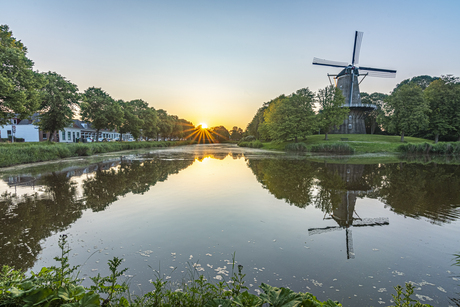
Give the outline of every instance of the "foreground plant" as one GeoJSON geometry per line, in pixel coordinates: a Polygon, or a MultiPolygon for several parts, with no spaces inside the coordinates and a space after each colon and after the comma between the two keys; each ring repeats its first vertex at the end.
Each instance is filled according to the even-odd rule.
{"type": "MultiPolygon", "coordinates": [[[[108,277],[103,277],[99,275],[90,279],[95,283],[89,289],[82,286],[75,273],[79,266],[70,267],[68,256],[70,249],[67,243],[67,235],[61,235],[59,241],[61,256],[53,258],[61,265],[42,268],[39,273],[33,273],[28,278],[22,273],[6,266],[0,271],[0,306],[9,306],[16,307],[23,306],[30,307],[35,306],[52,307],[56,306],[71,307],[121,306],[126,307],[171,307],[175,306],[192,307],[259,307],[263,306],[282,307],[330,307],[343,306],[338,302],[330,300],[322,302],[310,293],[295,292],[290,289],[274,287],[263,283],[259,287],[264,291],[259,295],[249,293],[244,281],[243,265],[235,265],[235,253],[233,257],[232,270],[229,281],[222,280],[216,283],[210,282],[202,275],[198,274],[197,264],[190,265],[189,278],[179,284],[166,281],[160,273],[155,270],[156,278],[152,283],[155,289],[141,296],[135,296],[130,293],[127,281],[119,283],[120,277],[126,272],[128,268],[120,269],[123,259],[115,257],[107,262],[111,273],[108,277]]],[[[397,294],[393,296],[395,303],[394,307],[427,307],[431,305],[422,304],[411,298],[415,288],[407,282],[405,293],[400,285],[395,288],[397,294]]]]}
{"type": "MultiPolygon", "coordinates": [[[[404,288],[399,285],[393,288],[395,289],[397,294],[396,295],[392,295],[395,303],[394,307],[432,307],[431,305],[427,304],[423,304],[411,298],[412,293],[413,294],[414,290],[414,286],[410,283],[405,283],[405,292],[403,292],[404,288]]],[[[394,306],[389,306],[392,307],[394,306]]]]}

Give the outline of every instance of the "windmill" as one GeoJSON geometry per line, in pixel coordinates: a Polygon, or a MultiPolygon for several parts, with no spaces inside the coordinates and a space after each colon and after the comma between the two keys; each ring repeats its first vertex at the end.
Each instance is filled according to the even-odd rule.
{"type": "Polygon", "coordinates": [[[341,190],[341,202],[333,206],[332,210],[326,210],[323,220],[333,219],[338,225],[319,228],[312,228],[308,229],[309,236],[319,234],[345,229],[346,239],[347,259],[351,259],[355,258],[352,235],[352,227],[371,227],[389,225],[389,219],[385,217],[371,218],[360,218],[355,209],[356,201],[358,195],[364,195],[372,191],[371,187],[368,184],[363,178],[364,165],[343,164],[327,165],[327,168],[340,176],[346,187],[346,192],[341,190]]]}
{"type": "Polygon", "coordinates": [[[362,104],[359,93],[359,84],[363,81],[366,76],[393,78],[396,76],[396,70],[383,69],[370,67],[358,66],[360,49],[363,35],[363,32],[355,31],[353,54],[351,64],[344,62],[331,61],[317,58],[313,58],[313,65],[319,65],[333,67],[344,68],[336,75],[328,74],[328,78],[333,77],[336,82],[336,86],[340,88],[345,98],[345,106],[351,109],[348,117],[340,127],[332,132],[342,134],[366,134],[364,119],[365,117],[365,112],[374,110],[377,106],[368,104],[362,104]],[[363,77],[359,82],[358,79],[359,76],[363,77]]]}

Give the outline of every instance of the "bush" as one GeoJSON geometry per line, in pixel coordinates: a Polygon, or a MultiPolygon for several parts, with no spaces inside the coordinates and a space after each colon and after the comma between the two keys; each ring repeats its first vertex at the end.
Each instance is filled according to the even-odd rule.
{"type": "Polygon", "coordinates": [[[249,135],[240,139],[240,142],[251,142],[256,140],[256,137],[252,135],[249,135]]]}
{"type": "Polygon", "coordinates": [[[290,143],[285,146],[285,150],[288,151],[305,152],[309,151],[308,150],[306,144],[302,142],[298,142],[300,143],[290,143]]]}
{"type": "Polygon", "coordinates": [[[350,154],[355,152],[355,149],[348,144],[346,143],[332,143],[330,144],[321,144],[312,146],[310,150],[313,152],[318,152],[337,153],[345,153],[350,154]]]}
{"type": "Polygon", "coordinates": [[[238,146],[242,147],[259,148],[263,147],[263,143],[258,140],[253,140],[255,141],[247,142],[241,142],[241,140],[238,144],[238,146]]]}
{"type": "Polygon", "coordinates": [[[413,144],[409,143],[398,146],[397,150],[404,153],[413,154],[438,154],[445,155],[452,154],[456,155],[460,154],[460,142],[454,142],[450,143],[444,142],[443,143],[431,144],[427,143],[419,144],[413,144]]]}

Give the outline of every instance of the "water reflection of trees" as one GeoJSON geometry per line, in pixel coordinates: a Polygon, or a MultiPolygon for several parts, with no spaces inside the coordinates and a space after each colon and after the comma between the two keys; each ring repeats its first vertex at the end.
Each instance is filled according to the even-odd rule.
{"type": "Polygon", "coordinates": [[[95,211],[101,211],[122,196],[128,193],[141,194],[146,192],[155,184],[166,180],[170,174],[174,174],[187,167],[193,163],[193,159],[183,160],[162,160],[158,159],[134,161],[122,160],[115,163],[100,163],[96,166],[66,172],[46,174],[35,180],[35,184],[42,192],[29,195],[20,195],[5,192],[0,198],[0,232],[0,267],[4,265],[14,266],[19,269],[26,269],[32,267],[41,249],[40,241],[57,232],[63,231],[81,217],[83,210],[88,209],[95,211]],[[87,177],[79,185],[71,175],[73,173],[81,174],[86,173],[87,177]],[[92,173],[87,173],[88,169],[96,170],[92,173]]]}
{"type": "Polygon", "coordinates": [[[316,163],[305,160],[290,160],[262,159],[260,160],[248,160],[248,165],[264,188],[268,189],[277,199],[284,199],[287,203],[303,208],[309,205],[314,205],[325,213],[340,212],[345,204],[353,208],[357,198],[365,197],[378,199],[389,206],[391,210],[399,214],[415,218],[425,217],[433,223],[446,223],[457,219],[460,215],[460,168],[454,165],[420,164],[409,164],[405,163],[362,165],[316,163]]]}

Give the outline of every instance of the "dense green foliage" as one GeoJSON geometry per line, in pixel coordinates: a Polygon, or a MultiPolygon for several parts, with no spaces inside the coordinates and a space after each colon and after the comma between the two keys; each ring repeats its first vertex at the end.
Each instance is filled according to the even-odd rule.
{"type": "Polygon", "coordinates": [[[429,143],[417,144],[407,143],[409,144],[403,144],[398,147],[398,151],[406,153],[425,154],[445,154],[460,155],[460,142],[450,143],[442,142],[444,143],[440,143],[430,144],[429,143]]]}
{"type": "Polygon", "coordinates": [[[113,130],[121,125],[123,118],[123,112],[119,103],[115,101],[112,97],[100,88],[90,87],[83,93],[83,100],[80,105],[81,109],[81,117],[83,121],[90,122],[93,128],[96,129],[96,141],[99,142],[99,130],[106,129],[113,130]]]}
{"type": "Polygon", "coordinates": [[[331,129],[335,126],[340,125],[349,113],[349,109],[343,106],[345,102],[345,98],[343,95],[341,90],[337,87],[329,86],[324,89],[320,90],[317,95],[317,100],[321,108],[318,116],[319,126],[325,134],[325,140],[328,140],[328,134],[331,129]]]}
{"type": "Polygon", "coordinates": [[[47,83],[42,90],[41,94],[42,100],[38,124],[40,131],[49,132],[52,136],[53,132],[62,130],[73,123],[74,109],[79,103],[79,95],[77,86],[55,72],[42,73],[47,83]]]}
{"type": "Polygon", "coordinates": [[[21,42],[12,36],[12,33],[7,25],[0,25],[0,125],[7,123],[8,120],[15,117],[26,118],[34,113],[40,107],[40,90],[44,84],[42,76],[33,70],[33,61],[26,57],[27,49],[21,42]]]}
{"type": "Polygon", "coordinates": [[[263,147],[263,143],[258,140],[254,140],[252,141],[242,141],[238,142],[238,146],[242,147],[259,148],[263,147]]]}
{"type": "Polygon", "coordinates": [[[426,128],[429,123],[429,118],[428,116],[430,109],[423,96],[423,91],[418,85],[412,84],[404,84],[392,93],[387,100],[386,107],[387,119],[386,117],[388,132],[401,135],[401,142],[404,142],[404,135],[407,134],[411,135],[426,128]]]}
{"type": "Polygon", "coordinates": [[[297,142],[299,143],[290,143],[285,146],[285,150],[288,151],[305,152],[308,150],[307,146],[306,144],[302,142],[297,142]]]}
{"type": "Polygon", "coordinates": [[[303,88],[288,96],[281,96],[270,104],[268,108],[264,112],[264,117],[265,121],[259,129],[259,133],[265,136],[266,139],[279,140],[285,141],[289,139],[294,139],[296,143],[299,138],[304,138],[308,135],[312,134],[316,129],[315,113],[313,110],[314,94],[307,88],[303,88]]]}

